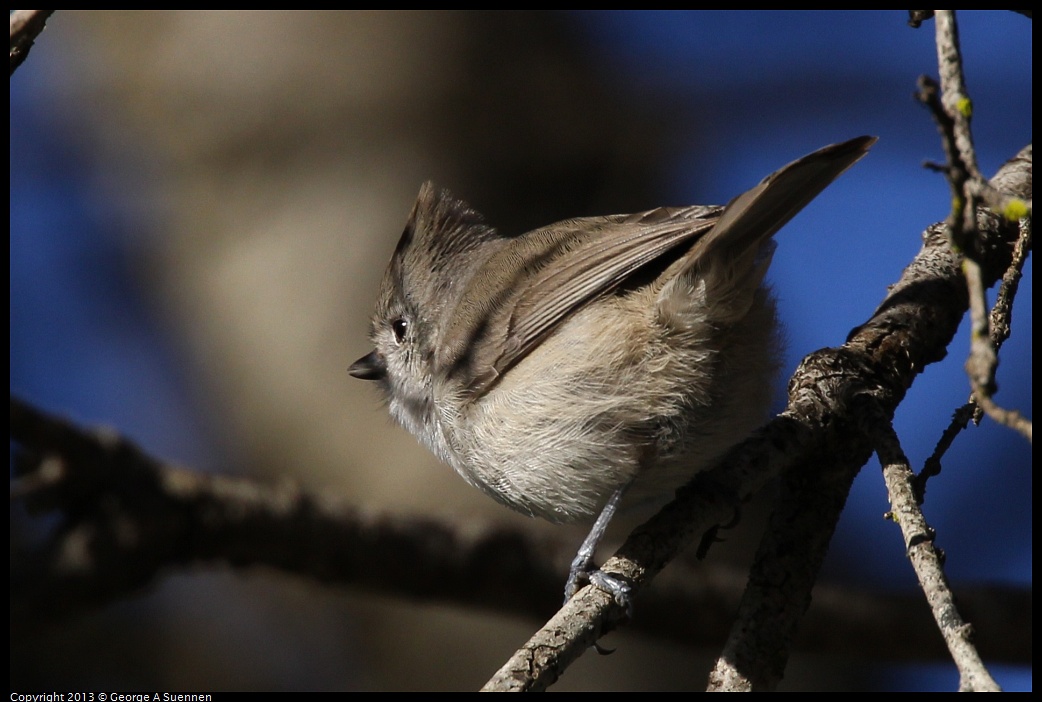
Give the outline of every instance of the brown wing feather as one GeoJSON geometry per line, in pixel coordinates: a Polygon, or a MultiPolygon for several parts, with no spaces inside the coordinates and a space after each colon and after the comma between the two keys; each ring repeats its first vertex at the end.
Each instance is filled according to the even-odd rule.
{"type": "Polygon", "coordinates": [[[733,199],[725,208],[707,207],[661,208],[643,213],[563,221],[523,235],[492,257],[469,284],[442,346],[453,372],[467,373],[465,380],[475,398],[486,392],[500,375],[525,356],[574,311],[618,287],[642,267],[684,245],[693,247],[685,256],[687,268],[724,247],[738,256],[775,233],[830,183],[863,156],[877,139],[866,136],[822,148],[777,170],[752,189],[733,199]]]}

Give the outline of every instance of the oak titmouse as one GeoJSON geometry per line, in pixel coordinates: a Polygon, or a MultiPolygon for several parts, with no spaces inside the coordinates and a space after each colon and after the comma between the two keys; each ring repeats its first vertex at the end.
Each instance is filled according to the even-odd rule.
{"type": "MultiPolygon", "coordinates": [[[[463,201],[424,183],[384,277],[369,333],[376,349],[350,366],[351,376],[379,382],[394,418],[473,485],[512,509],[560,523],[601,517],[576,558],[566,591],[571,595],[589,567],[594,547],[624,492],[628,501],[665,495],[717,461],[764,419],[777,369],[778,333],[773,300],[763,282],[774,247],[772,235],[866,152],[877,139],[865,136],[823,148],[785,166],[724,206],[660,208],[641,213],[565,220],[518,236],[500,235],[463,201]]],[[[596,581],[620,597],[625,589],[620,583],[596,581]]]]}

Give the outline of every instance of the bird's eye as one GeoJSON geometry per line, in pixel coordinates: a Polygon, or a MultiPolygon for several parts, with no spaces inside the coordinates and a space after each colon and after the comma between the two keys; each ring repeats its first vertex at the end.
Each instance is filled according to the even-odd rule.
{"type": "Polygon", "coordinates": [[[408,328],[408,322],[402,318],[397,318],[391,322],[391,328],[395,338],[396,343],[400,344],[404,342],[408,328]]]}

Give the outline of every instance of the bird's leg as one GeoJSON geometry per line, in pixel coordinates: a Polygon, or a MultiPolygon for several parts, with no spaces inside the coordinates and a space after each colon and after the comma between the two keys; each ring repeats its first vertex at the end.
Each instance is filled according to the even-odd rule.
{"type": "Polygon", "coordinates": [[[571,564],[569,576],[565,588],[565,603],[580,589],[582,581],[587,581],[612,595],[618,604],[630,610],[630,586],[617,578],[610,576],[591,566],[595,551],[606,531],[608,525],[614,515],[623,496],[632,483],[632,480],[619,488],[610,496],[590,531],[583,542],[571,564]]]}

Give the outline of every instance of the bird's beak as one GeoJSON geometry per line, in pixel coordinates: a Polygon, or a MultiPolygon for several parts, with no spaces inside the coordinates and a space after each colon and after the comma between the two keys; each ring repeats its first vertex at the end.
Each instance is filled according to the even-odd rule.
{"type": "Polygon", "coordinates": [[[349,369],[349,373],[354,377],[365,380],[380,380],[386,377],[386,365],[381,355],[375,349],[372,352],[354,362],[349,369]]]}

